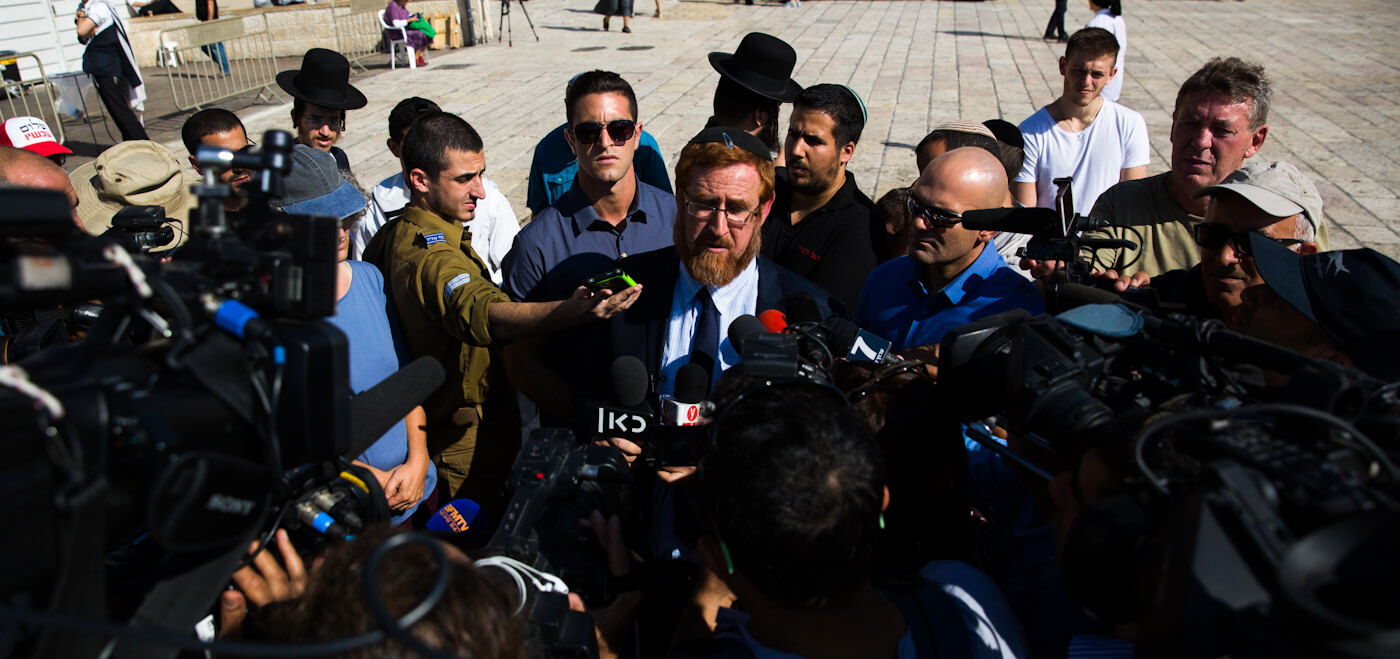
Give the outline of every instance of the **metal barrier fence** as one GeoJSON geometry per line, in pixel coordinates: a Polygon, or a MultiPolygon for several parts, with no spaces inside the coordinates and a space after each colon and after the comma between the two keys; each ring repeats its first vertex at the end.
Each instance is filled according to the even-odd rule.
{"type": "Polygon", "coordinates": [[[333,21],[335,26],[337,50],[354,65],[366,70],[360,60],[379,53],[383,35],[383,29],[379,15],[387,3],[382,0],[351,0],[346,8],[337,7],[333,9],[333,21]]]}
{"type": "Polygon", "coordinates": [[[257,102],[278,99],[273,93],[277,66],[266,17],[262,12],[160,31],[159,35],[160,51],[157,59],[167,72],[176,107],[182,111],[197,110],[227,98],[258,90],[257,102]]]}
{"type": "MultiPolygon", "coordinates": [[[[86,124],[94,142],[98,141],[93,123],[101,123],[110,139],[112,135],[101,102],[94,98],[94,103],[88,104],[88,93],[95,89],[88,74],[80,72],[57,74],[51,77],[46,72],[38,55],[30,52],[0,56],[3,61],[33,60],[33,65],[39,74],[39,79],[17,80],[4,79],[0,89],[0,121],[19,116],[32,116],[43,120],[50,128],[58,142],[67,143],[67,130],[77,121],[86,124]],[[72,120],[65,126],[64,118],[72,120]]],[[[16,67],[21,70],[27,67],[16,67]]]]}

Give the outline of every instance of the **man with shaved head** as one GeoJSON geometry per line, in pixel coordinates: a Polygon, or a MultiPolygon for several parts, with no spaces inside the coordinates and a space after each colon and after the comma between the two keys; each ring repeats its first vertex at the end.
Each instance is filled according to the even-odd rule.
{"type": "Polygon", "coordinates": [[[1037,288],[1007,265],[994,248],[986,248],[997,232],[967,230],[960,225],[964,211],[1008,207],[1006,173],[999,159],[983,148],[963,147],[946,152],[929,163],[910,191],[907,202],[910,216],[909,253],[877,267],[865,281],[854,317],[855,323],[892,341],[896,349],[937,344],[949,330],[987,316],[1020,307],[1037,314],[1044,310],[1037,288]]]}
{"type": "MultiPolygon", "coordinates": [[[[54,190],[65,194],[75,209],[78,203],[77,196],[68,176],[63,169],[48,159],[24,149],[0,145],[0,183],[12,185],[19,187],[54,190]]],[[[73,218],[76,225],[81,226],[75,211],[73,218]]]]}

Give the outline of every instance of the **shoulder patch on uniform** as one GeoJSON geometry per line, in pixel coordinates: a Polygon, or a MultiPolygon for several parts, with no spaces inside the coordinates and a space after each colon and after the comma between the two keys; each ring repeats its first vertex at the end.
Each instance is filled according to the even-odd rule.
{"type": "Polygon", "coordinates": [[[431,245],[437,243],[441,243],[445,242],[445,235],[441,232],[436,232],[432,233],[426,234],[423,237],[426,245],[431,245]]]}
{"type": "MultiPolygon", "coordinates": [[[[471,275],[468,273],[463,273],[454,277],[445,285],[444,296],[444,301],[450,303],[450,299],[454,290],[462,285],[469,283],[471,280],[471,275]]],[[[441,234],[436,234],[440,236],[441,234]]]]}

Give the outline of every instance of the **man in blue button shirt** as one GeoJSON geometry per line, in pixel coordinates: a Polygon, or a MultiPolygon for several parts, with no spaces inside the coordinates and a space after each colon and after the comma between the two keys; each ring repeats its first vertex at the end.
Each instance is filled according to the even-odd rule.
{"type": "MultiPolygon", "coordinates": [[[[630,85],[615,72],[591,71],[577,76],[566,94],[568,127],[565,134],[579,167],[574,186],[517,233],[513,247],[503,262],[503,290],[517,301],[546,301],[566,298],[583,280],[613,268],[618,258],[671,246],[677,206],[673,195],[639,179],[634,162],[642,126],[638,119],[636,98],[630,85]]],[[[513,384],[545,411],[557,415],[566,414],[566,388],[549,364],[558,362],[550,356],[562,346],[551,347],[545,338],[514,343],[505,350],[507,369],[513,384]]]]}
{"type": "Polygon", "coordinates": [[[910,193],[911,236],[909,254],[882,264],[869,274],[861,293],[854,320],[858,325],[892,341],[897,349],[938,344],[949,330],[990,315],[1021,307],[1035,314],[1043,313],[1043,301],[1035,286],[1009,267],[994,249],[985,249],[997,232],[968,230],[960,226],[962,213],[969,210],[1008,207],[1010,202],[1005,171],[997,158],[981,148],[963,147],[945,153],[928,164],[910,193]]]}

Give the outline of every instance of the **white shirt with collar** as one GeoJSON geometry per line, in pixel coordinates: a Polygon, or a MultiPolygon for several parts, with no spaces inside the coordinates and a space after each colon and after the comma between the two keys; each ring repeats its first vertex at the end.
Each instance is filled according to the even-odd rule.
{"type": "MultiPolygon", "coordinates": [[[[520,228],[519,222],[510,204],[493,181],[483,178],[486,196],[479,201],[474,219],[463,226],[472,232],[471,246],[474,251],[486,266],[488,276],[499,286],[502,280],[501,264],[509,251],[520,228]]],[[[351,258],[359,259],[371,238],[388,220],[390,216],[405,207],[409,201],[409,192],[401,172],[382,180],[373,190],[368,212],[351,236],[351,258]]]]}
{"type": "MultiPolygon", "coordinates": [[[[674,393],[675,375],[681,366],[688,363],[701,307],[695,298],[703,286],[691,276],[683,262],[679,266],[679,276],[674,290],[661,368],[660,394],[669,395],[674,393]]],[[[733,281],[722,287],[708,287],[713,301],[720,315],[718,367],[712,375],[711,387],[721,372],[740,362],[740,355],[727,337],[728,326],[739,316],[756,314],[758,287],[757,256],[748,265],[733,281]]]]}

